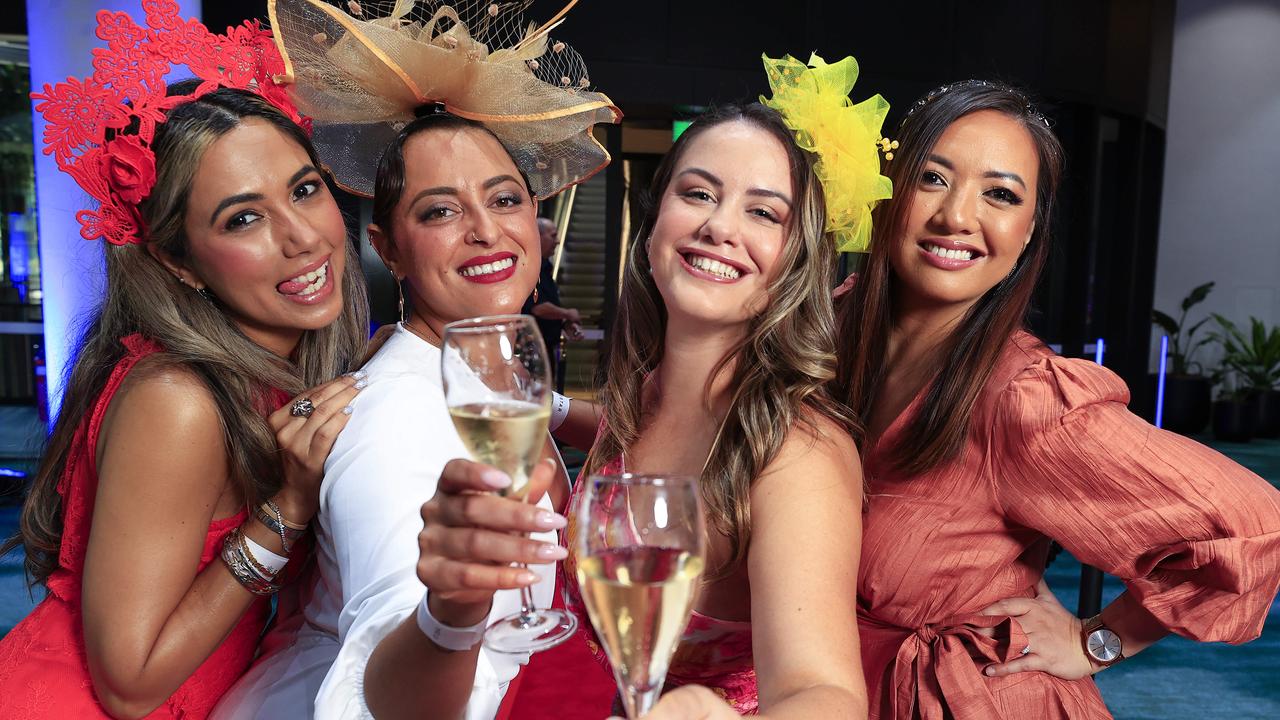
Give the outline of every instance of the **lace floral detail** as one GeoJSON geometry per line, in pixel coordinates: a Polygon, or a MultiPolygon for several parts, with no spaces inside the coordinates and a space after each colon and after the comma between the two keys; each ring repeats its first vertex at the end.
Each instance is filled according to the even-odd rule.
{"type": "Polygon", "coordinates": [[[271,34],[255,21],[228,30],[226,36],[212,33],[195,19],[181,21],[174,0],[147,0],[142,3],[148,27],[141,27],[127,13],[102,10],[97,15],[97,35],[108,47],[93,49],[93,74],[85,80],[71,78],[30,95],[47,123],[44,132],[45,154],[52,154],[60,169],[69,174],[99,205],[98,209],[77,212],[82,237],[88,240],[104,239],[115,245],[144,242],[145,232],[137,206],[150,192],[156,180],[155,159],[150,147],[157,126],[174,107],[224,87],[255,91],[305,128],[310,124],[300,115],[278,80],[285,71],[284,62],[274,45],[271,34]],[[186,65],[201,83],[189,96],[168,96],[164,78],[174,66],[186,65]],[[124,130],[136,122],[136,132],[108,139],[108,134],[124,130]]]}

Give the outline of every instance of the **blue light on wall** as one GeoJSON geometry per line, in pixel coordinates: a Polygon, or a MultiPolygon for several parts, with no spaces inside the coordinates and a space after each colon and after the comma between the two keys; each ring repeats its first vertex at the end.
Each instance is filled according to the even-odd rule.
{"type": "MultiPolygon", "coordinates": [[[[100,242],[87,242],[80,238],[75,212],[88,206],[90,200],[71,178],[58,170],[52,156],[43,154],[37,140],[35,167],[46,358],[49,382],[50,418],[55,417],[62,396],[64,376],[75,355],[80,323],[84,322],[101,298],[103,283],[102,248],[100,242]]],[[[127,11],[141,25],[144,17],[140,0],[64,0],[53,7],[41,0],[27,0],[27,9],[31,86],[36,91],[72,76],[81,77],[91,74],[91,48],[105,45],[95,38],[97,10],[127,11]]],[[[199,17],[202,9],[200,0],[180,1],[183,17],[199,17]]],[[[44,118],[33,112],[33,122],[37,138],[43,134],[44,118]]]]}
{"type": "Polygon", "coordinates": [[[1162,428],[1162,420],[1167,367],[1168,347],[1169,339],[1167,335],[1163,335],[1161,341],[1159,368],[1157,379],[1157,388],[1156,405],[1154,417],[1154,426],[1158,428],[1162,428]]]}

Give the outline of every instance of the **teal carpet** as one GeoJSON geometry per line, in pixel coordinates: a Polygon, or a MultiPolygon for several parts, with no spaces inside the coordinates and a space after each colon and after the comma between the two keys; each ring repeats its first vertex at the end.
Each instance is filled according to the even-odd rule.
{"type": "MultiPolygon", "coordinates": [[[[1118,720],[1168,720],[1188,718],[1199,720],[1280,720],[1280,602],[1272,607],[1262,638],[1243,646],[1195,643],[1178,637],[1167,638],[1135,659],[1101,673],[1096,680],[1109,707],[1118,720]]],[[[40,436],[33,412],[15,408],[0,408],[0,466],[31,471],[30,438],[40,436]]],[[[30,612],[40,594],[34,600],[24,584],[19,554],[0,558],[0,637],[30,612]]],[[[1257,441],[1249,444],[1214,444],[1219,450],[1280,487],[1280,441],[1257,441]]],[[[1050,567],[1046,576],[1053,591],[1068,608],[1076,608],[1081,566],[1065,552],[1050,567]]],[[[0,535],[7,537],[17,528],[18,507],[0,505],[0,535]]],[[[1108,577],[1104,585],[1104,605],[1121,592],[1122,584],[1108,577]]],[[[565,453],[570,464],[582,462],[580,456],[565,453]]]]}

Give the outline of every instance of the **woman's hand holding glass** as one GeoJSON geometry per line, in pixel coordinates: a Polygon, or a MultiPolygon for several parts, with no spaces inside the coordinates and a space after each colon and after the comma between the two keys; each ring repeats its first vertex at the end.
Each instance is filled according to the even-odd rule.
{"type": "Polygon", "coordinates": [[[551,485],[557,468],[551,459],[538,463],[530,477],[527,501],[494,494],[509,487],[512,481],[503,471],[465,459],[455,459],[446,465],[433,498],[421,507],[424,528],[419,535],[420,558],[416,568],[419,579],[428,587],[432,615],[449,625],[462,626],[478,623],[487,614],[496,590],[527,588],[538,582],[538,575],[514,564],[545,564],[563,559],[567,553],[560,545],[532,540],[527,534],[555,530],[566,526],[565,517],[535,506],[551,485]]]}
{"type": "MultiPolygon", "coordinates": [[[[739,720],[741,716],[720,696],[706,687],[693,685],[676,689],[664,695],[650,711],[643,716],[643,720],[739,720]]],[[[616,716],[609,720],[625,720],[616,716]]]]}

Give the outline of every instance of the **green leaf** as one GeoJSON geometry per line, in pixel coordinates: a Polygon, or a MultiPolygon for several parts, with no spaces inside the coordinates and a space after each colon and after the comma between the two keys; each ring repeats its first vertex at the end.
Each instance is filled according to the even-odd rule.
{"type": "Polygon", "coordinates": [[[1214,286],[1215,282],[1209,282],[1195,288],[1184,298],[1181,308],[1184,312],[1204,301],[1214,286]]]}
{"type": "Polygon", "coordinates": [[[1158,310],[1152,310],[1152,319],[1153,323],[1159,325],[1168,335],[1173,336],[1178,334],[1179,330],[1177,322],[1170,316],[1158,310]]]}
{"type": "Polygon", "coordinates": [[[1200,328],[1202,326],[1212,318],[1207,316],[1187,329],[1186,334],[1188,341],[1191,339],[1200,328]]]}

